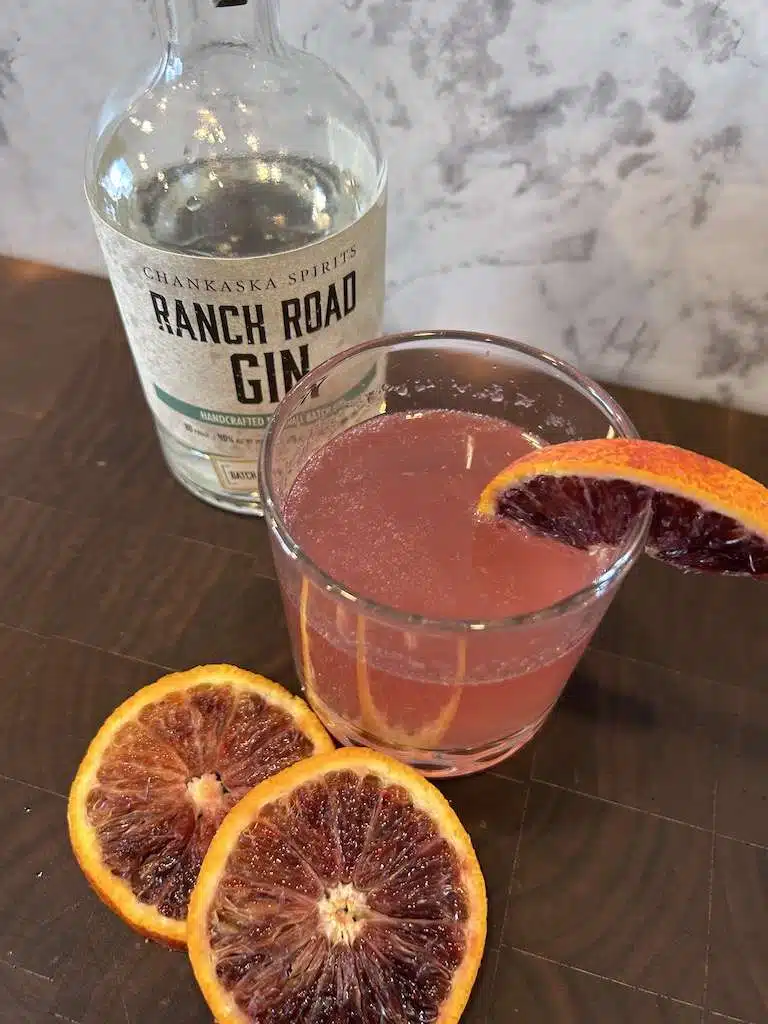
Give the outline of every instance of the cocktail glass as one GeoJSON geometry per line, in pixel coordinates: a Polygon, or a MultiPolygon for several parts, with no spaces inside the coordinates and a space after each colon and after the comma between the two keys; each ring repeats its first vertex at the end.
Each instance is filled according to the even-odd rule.
{"type": "MultiPolygon", "coordinates": [[[[460,775],[482,770],[513,754],[535,734],[550,712],[628,570],[643,549],[647,523],[641,515],[625,543],[602,553],[588,582],[553,603],[510,617],[459,620],[405,612],[357,593],[336,576],[333,530],[323,540],[323,555],[310,558],[290,532],[283,515],[292,484],[309,459],[339,432],[373,417],[432,409],[459,410],[506,419],[540,444],[595,437],[636,437],[636,431],[627,415],[603,389],[563,361],[531,347],[503,338],[459,331],[429,331],[388,336],[354,347],[313,370],[296,385],[278,408],[264,442],[260,470],[263,501],[297,669],[310,704],[339,743],[370,746],[408,762],[430,776],[460,775]],[[349,386],[365,378],[366,388],[349,386]]],[[[536,572],[555,574],[558,565],[543,558],[536,572]]],[[[417,502],[419,482],[405,482],[417,502]]],[[[370,460],[376,460],[376,445],[370,445],[370,460]]]]}

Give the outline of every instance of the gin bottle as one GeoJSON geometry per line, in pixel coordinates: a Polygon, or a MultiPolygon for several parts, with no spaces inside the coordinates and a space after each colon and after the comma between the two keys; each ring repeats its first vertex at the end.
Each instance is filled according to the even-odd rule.
{"type": "MultiPolygon", "coordinates": [[[[359,96],[321,60],[287,45],[278,33],[277,0],[156,0],[165,50],[144,79],[108,99],[90,144],[86,172],[86,193],[136,366],[168,466],[179,482],[205,501],[235,511],[259,514],[257,467],[261,436],[278,401],[305,372],[332,354],[379,333],[384,289],[386,170],[374,126],[359,96]]],[[[348,382],[351,388],[365,388],[365,380],[348,382]]]]}

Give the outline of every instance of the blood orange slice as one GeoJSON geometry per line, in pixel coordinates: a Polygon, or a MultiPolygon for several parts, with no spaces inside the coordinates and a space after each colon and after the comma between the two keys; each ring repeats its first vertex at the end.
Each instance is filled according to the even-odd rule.
{"type": "Polygon", "coordinates": [[[651,514],[646,551],[653,556],[682,570],[762,577],[768,575],[768,488],[737,470],[703,455],[669,445],[649,441],[626,439],[601,439],[569,442],[542,448],[521,458],[497,475],[486,487],[477,506],[481,514],[513,519],[535,531],[582,549],[604,544],[617,545],[627,538],[639,515],[650,506],[651,514]]]}
{"type": "MultiPolygon", "coordinates": [[[[427,712],[428,720],[415,728],[409,728],[391,722],[386,713],[377,706],[371,683],[366,651],[366,619],[359,615],[357,625],[357,648],[356,667],[358,694],[362,715],[362,726],[378,741],[382,741],[390,746],[417,751],[421,749],[432,750],[440,744],[455,719],[463,695],[466,670],[466,637],[460,636],[457,642],[457,666],[455,684],[451,686],[434,687],[439,693],[440,703],[427,712]]],[[[410,709],[399,709],[399,714],[406,712],[410,709]]]]}
{"type": "Polygon", "coordinates": [[[345,749],[301,762],[255,788],[227,816],[208,850],[189,907],[189,956],[198,982],[218,1024],[456,1024],[466,1004],[482,956],[486,930],[486,895],[481,871],[467,834],[442,794],[411,768],[378,753],[362,749],[345,749]]]}
{"type": "MultiPolygon", "coordinates": [[[[359,614],[356,618],[355,642],[356,646],[356,684],[359,715],[355,723],[377,743],[386,743],[398,755],[404,752],[436,748],[454,720],[462,698],[466,668],[466,640],[462,636],[458,639],[456,680],[454,686],[435,686],[438,698],[433,707],[424,714],[424,709],[420,709],[420,719],[415,727],[392,722],[376,704],[369,670],[366,635],[367,629],[365,616],[359,614]]],[[[305,691],[310,704],[325,722],[332,723],[335,716],[328,708],[321,695],[313,661],[311,638],[310,595],[317,592],[306,575],[302,580],[299,607],[300,652],[305,691]]],[[[399,707],[399,713],[413,713],[412,709],[399,707]]]]}
{"type": "Polygon", "coordinates": [[[92,741],[71,788],[68,806],[69,832],[75,856],[97,894],[130,925],[155,940],[177,946],[185,946],[188,899],[208,845],[225,814],[252,786],[304,757],[334,749],[331,740],[306,704],[269,680],[229,665],[214,665],[169,675],[142,689],[114,711],[92,741]]]}

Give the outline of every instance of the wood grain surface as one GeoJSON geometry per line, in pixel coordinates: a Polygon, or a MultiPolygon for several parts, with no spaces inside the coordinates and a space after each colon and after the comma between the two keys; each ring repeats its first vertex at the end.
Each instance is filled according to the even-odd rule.
{"type": "MultiPolygon", "coordinates": [[[[210,1024],[184,958],[135,937],[93,897],[71,856],[66,835],[65,794],[86,744],[111,709],[137,688],[169,670],[215,660],[230,660],[297,687],[264,525],[208,508],[176,486],[163,465],[106,282],[33,264],[0,260],[0,837],[0,1024],[210,1024]]],[[[489,950],[465,1020],[469,1024],[725,1024],[726,1020],[768,1024],[768,588],[742,580],[691,578],[645,560],[632,572],[548,725],[526,751],[492,773],[443,785],[475,841],[490,888],[489,950]]],[[[646,436],[688,445],[768,480],[768,419],[622,388],[611,388],[646,436]]]]}

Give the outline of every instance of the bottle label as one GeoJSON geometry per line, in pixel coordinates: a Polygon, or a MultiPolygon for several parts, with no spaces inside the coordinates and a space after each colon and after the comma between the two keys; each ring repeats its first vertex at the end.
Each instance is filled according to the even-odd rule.
{"type": "MultiPolygon", "coordinates": [[[[132,240],[111,227],[92,209],[95,226],[146,399],[158,422],[179,442],[211,456],[223,488],[234,491],[254,491],[257,457],[262,435],[278,402],[305,373],[331,356],[379,333],[383,308],[386,230],[386,192],[355,224],[319,242],[283,253],[247,258],[211,258],[174,253],[132,240]]],[[[353,393],[363,382],[350,379],[344,383],[353,393]]],[[[341,394],[327,395],[328,402],[337,402],[341,394]]],[[[364,376],[376,377],[373,363],[364,376]]]]}

